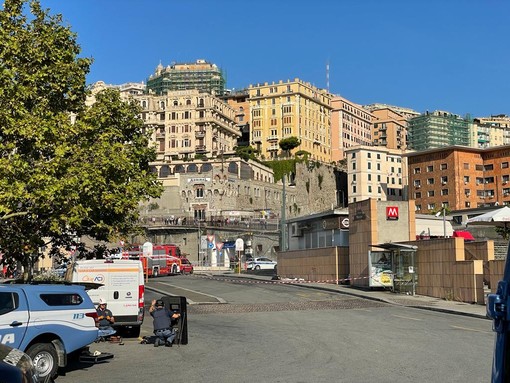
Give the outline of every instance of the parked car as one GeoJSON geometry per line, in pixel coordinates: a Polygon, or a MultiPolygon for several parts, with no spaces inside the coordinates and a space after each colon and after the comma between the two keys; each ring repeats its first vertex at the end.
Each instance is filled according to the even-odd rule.
{"type": "Polygon", "coordinates": [[[3,383],[37,383],[38,381],[37,373],[32,360],[27,354],[18,349],[10,347],[4,344],[0,343],[0,381],[3,383]]]}
{"type": "Polygon", "coordinates": [[[192,274],[194,270],[193,266],[190,261],[186,258],[181,258],[181,262],[180,271],[181,274],[186,274],[184,273],[192,274]]]}
{"type": "Polygon", "coordinates": [[[275,269],[277,265],[277,262],[270,259],[268,258],[263,257],[259,258],[255,258],[247,262],[247,268],[248,270],[275,269]]]}

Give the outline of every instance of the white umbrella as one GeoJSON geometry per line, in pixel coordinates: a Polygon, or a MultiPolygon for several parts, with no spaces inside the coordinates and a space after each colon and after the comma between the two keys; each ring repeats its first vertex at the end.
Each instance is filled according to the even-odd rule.
{"type": "Polygon", "coordinates": [[[508,224],[510,224],[510,208],[506,206],[468,219],[467,221],[467,225],[483,225],[492,226],[507,227],[508,224]]]}

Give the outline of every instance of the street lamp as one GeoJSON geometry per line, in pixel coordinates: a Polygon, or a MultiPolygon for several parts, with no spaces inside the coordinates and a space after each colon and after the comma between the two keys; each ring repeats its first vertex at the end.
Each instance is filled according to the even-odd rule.
{"type": "Polygon", "coordinates": [[[437,217],[439,217],[442,213],[443,219],[443,228],[444,238],[446,238],[446,221],[445,217],[446,211],[446,207],[444,206],[442,206],[441,211],[438,212],[434,215],[437,217]]]}

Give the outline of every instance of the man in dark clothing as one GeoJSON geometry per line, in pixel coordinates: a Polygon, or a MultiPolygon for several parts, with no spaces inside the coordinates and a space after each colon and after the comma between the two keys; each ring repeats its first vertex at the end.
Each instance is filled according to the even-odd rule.
{"type": "Polygon", "coordinates": [[[100,298],[98,306],[96,310],[97,311],[98,319],[97,317],[99,328],[99,337],[108,337],[116,333],[112,326],[114,324],[115,320],[111,311],[107,307],[107,303],[104,298],[100,298]]]}
{"type": "Polygon", "coordinates": [[[149,312],[153,319],[154,334],[157,336],[154,343],[154,347],[158,347],[158,346],[163,344],[168,347],[172,347],[173,342],[176,336],[175,331],[172,326],[172,321],[177,320],[180,316],[180,314],[169,310],[169,309],[164,307],[164,302],[161,300],[153,300],[150,307],[149,312]]]}

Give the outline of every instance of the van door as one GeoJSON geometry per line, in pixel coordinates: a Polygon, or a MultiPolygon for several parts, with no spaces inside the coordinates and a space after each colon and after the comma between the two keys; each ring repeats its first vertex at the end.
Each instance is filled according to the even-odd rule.
{"type": "Polygon", "coordinates": [[[23,292],[18,290],[14,291],[7,288],[2,288],[0,291],[0,342],[14,348],[20,348],[27,329],[29,318],[29,312],[27,302],[23,292]]]}

